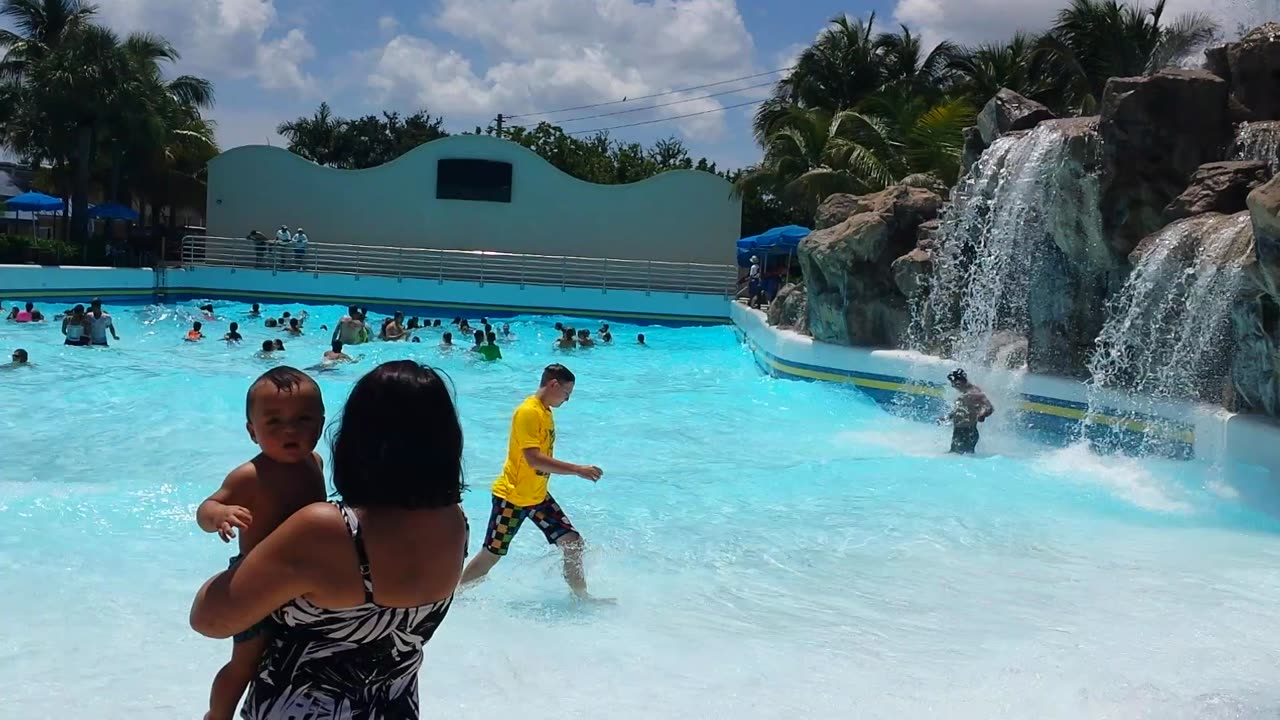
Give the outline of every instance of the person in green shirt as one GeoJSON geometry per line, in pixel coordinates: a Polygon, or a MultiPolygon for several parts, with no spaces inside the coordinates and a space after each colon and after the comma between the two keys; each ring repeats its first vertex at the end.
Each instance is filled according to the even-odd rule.
{"type": "Polygon", "coordinates": [[[486,339],[486,333],[482,330],[475,331],[475,345],[470,350],[478,355],[485,361],[493,361],[501,358],[501,353],[499,348],[494,343],[495,337],[491,333],[486,339]]]}

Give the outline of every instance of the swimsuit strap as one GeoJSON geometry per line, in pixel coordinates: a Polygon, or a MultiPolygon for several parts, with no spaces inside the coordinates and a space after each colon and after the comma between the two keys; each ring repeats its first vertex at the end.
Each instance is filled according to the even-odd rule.
{"type": "Polygon", "coordinates": [[[373,584],[371,576],[370,565],[367,552],[360,529],[358,519],[353,509],[339,501],[334,503],[342,513],[344,521],[351,536],[357,553],[359,565],[364,591],[364,599],[367,604],[373,604],[373,584]]]}

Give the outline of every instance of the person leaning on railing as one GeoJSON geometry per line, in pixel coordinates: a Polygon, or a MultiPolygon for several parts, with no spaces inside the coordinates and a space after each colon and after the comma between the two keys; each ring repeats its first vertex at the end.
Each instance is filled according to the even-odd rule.
{"type": "Polygon", "coordinates": [[[253,230],[248,234],[247,239],[253,242],[255,251],[255,265],[259,267],[263,266],[269,240],[266,236],[257,230],[253,230]]]}

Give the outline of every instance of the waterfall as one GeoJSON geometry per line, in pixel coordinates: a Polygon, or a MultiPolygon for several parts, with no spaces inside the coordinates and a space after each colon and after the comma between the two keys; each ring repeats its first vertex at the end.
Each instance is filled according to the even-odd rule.
{"type": "MultiPolygon", "coordinates": [[[[1092,415],[1103,404],[1109,402],[1107,390],[1122,390],[1130,396],[1129,406],[1174,401],[1219,400],[1230,359],[1229,321],[1231,309],[1242,286],[1244,268],[1252,251],[1252,233],[1248,211],[1233,215],[1205,214],[1174,223],[1144,241],[1134,253],[1135,266],[1124,286],[1108,305],[1108,317],[1088,366],[1091,377],[1090,403],[1092,415]]],[[[1133,413],[1146,412],[1138,406],[1133,413]]]]}
{"type": "Polygon", "coordinates": [[[1264,122],[1243,123],[1238,130],[1230,153],[1236,160],[1257,160],[1267,162],[1273,173],[1280,169],[1280,122],[1270,121],[1264,122]]]}
{"type": "Polygon", "coordinates": [[[1097,150],[1097,132],[1088,120],[1043,122],[1029,133],[1000,137],[985,151],[954,193],[939,228],[939,247],[927,293],[915,299],[910,340],[916,350],[945,353],[966,363],[991,363],[1002,355],[1020,355],[1006,351],[1009,344],[1026,344],[1034,317],[1059,316],[1064,312],[1060,288],[1064,256],[1089,255],[1104,247],[1097,186],[1088,170],[1097,150]]]}

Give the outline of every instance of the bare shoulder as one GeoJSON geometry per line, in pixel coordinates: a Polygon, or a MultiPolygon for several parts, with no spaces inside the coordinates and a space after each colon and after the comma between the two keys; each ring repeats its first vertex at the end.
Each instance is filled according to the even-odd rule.
{"type": "Polygon", "coordinates": [[[312,455],[314,461],[318,469],[323,473],[324,467],[324,462],[322,458],[319,453],[313,452],[312,455]]]}
{"type": "Polygon", "coordinates": [[[229,504],[247,505],[257,494],[261,486],[261,480],[257,464],[251,460],[235,468],[227,475],[218,491],[214,496],[216,500],[229,504]]]}

